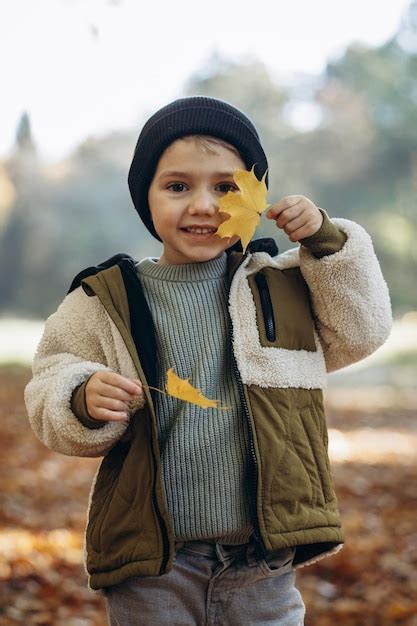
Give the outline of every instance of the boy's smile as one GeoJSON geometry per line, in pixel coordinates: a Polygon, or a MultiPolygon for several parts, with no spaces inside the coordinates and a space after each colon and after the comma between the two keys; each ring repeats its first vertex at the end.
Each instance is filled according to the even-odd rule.
{"type": "Polygon", "coordinates": [[[159,261],[162,264],[181,264],[208,261],[219,256],[228,248],[238,242],[238,237],[222,238],[214,234],[220,224],[229,217],[218,210],[218,200],[230,190],[240,191],[233,179],[234,168],[246,169],[245,163],[238,154],[219,144],[212,145],[217,154],[204,152],[198,140],[192,137],[174,141],[162,154],[149,189],[148,200],[154,226],[164,245],[164,249],[159,261]]]}

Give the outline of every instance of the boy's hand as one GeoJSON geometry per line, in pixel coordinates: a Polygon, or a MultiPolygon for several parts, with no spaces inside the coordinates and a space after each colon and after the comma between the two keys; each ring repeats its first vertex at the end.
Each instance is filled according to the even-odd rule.
{"type": "Polygon", "coordinates": [[[128,419],[128,403],[137,397],[139,406],[144,404],[144,396],[141,382],[137,379],[130,379],[110,371],[97,371],[89,380],[85,388],[85,393],[87,409],[90,416],[95,419],[102,421],[123,421],[128,419]]]}
{"type": "Polygon", "coordinates": [[[316,205],[306,197],[301,195],[291,195],[282,198],[279,202],[271,206],[266,213],[267,219],[275,219],[277,226],[285,231],[291,241],[294,242],[314,234],[320,229],[323,221],[323,216],[316,205]]]}

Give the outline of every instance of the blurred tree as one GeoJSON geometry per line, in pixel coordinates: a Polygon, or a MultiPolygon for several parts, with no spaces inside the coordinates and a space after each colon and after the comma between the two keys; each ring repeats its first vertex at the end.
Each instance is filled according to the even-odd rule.
{"type": "Polygon", "coordinates": [[[24,112],[21,117],[18,126],[16,134],[16,145],[21,151],[30,152],[36,152],[36,148],[32,136],[30,119],[28,113],[24,112]]]}
{"type": "Polygon", "coordinates": [[[356,45],[349,48],[340,60],[327,65],[328,84],[318,96],[321,102],[325,101],[329,111],[334,112],[328,101],[328,85],[335,84],[351,90],[360,97],[365,115],[372,127],[372,141],[367,162],[353,179],[351,188],[342,181],[333,180],[322,189],[324,197],[334,198],[338,193],[349,201],[353,218],[361,222],[373,236],[375,247],[389,285],[393,303],[398,311],[416,308],[417,300],[415,290],[409,288],[414,285],[417,272],[417,255],[414,244],[417,237],[417,13],[417,2],[414,0],[407,11],[395,36],[379,48],[371,49],[356,45]]]}
{"type": "Polygon", "coordinates": [[[8,311],[8,303],[14,303],[22,289],[22,283],[28,269],[25,258],[28,239],[34,234],[33,227],[36,216],[36,206],[39,200],[41,183],[39,162],[36,148],[32,136],[29,115],[24,111],[19,121],[16,133],[16,141],[10,158],[4,165],[5,172],[15,191],[13,199],[8,208],[7,219],[2,221],[0,233],[0,266],[2,270],[0,274],[0,297],[2,309],[8,311]]]}
{"type": "Polygon", "coordinates": [[[9,174],[4,165],[0,162],[0,233],[5,229],[7,224],[9,221],[14,204],[16,200],[16,191],[12,181],[11,180],[9,174]]]}
{"type": "MultiPolygon", "coordinates": [[[[291,85],[282,85],[273,80],[264,65],[252,57],[238,63],[215,56],[184,85],[184,95],[204,94],[225,99],[247,112],[257,127],[268,156],[270,171],[270,200],[275,202],[285,195],[300,194],[308,196],[331,215],[353,219],[364,226],[370,234],[390,290],[396,315],[417,307],[417,293],[413,288],[417,271],[417,255],[414,243],[417,236],[417,0],[412,1],[395,36],[377,49],[353,44],[337,59],[330,61],[322,75],[301,77],[291,85]],[[315,123],[306,128],[297,127],[292,116],[295,105],[309,103],[319,113],[315,123]]],[[[136,258],[159,254],[161,245],[148,234],[131,204],[126,178],[137,136],[137,130],[129,134],[114,133],[100,140],[89,138],[66,160],[47,167],[39,162],[28,115],[24,112],[17,128],[15,150],[0,170],[0,207],[6,201],[6,210],[0,215],[0,295],[2,312],[46,316],[61,301],[74,275],[86,266],[96,264],[119,251],[127,252],[136,258]]],[[[269,220],[262,220],[255,237],[270,236],[275,237],[282,252],[293,245],[269,220]]]]}
{"type": "Polygon", "coordinates": [[[130,161],[136,137],[115,134],[101,140],[88,139],[67,159],[51,166],[41,164],[29,141],[20,139],[26,135],[19,124],[18,136],[13,154],[4,167],[16,190],[16,197],[7,220],[0,232],[0,298],[2,314],[47,317],[63,298],[74,275],[89,265],[94,265],[119,252],[127,252],[136,258],[156,254],[160,246],[147,232],[134,210],[127,187],[127,165],[130,161]]]}
{"type": "Polygon", "coordinates": [[[204,67],[193,75],[186,84],[184,90],[186,95],[198,94],[227,99],[236,106],[241,108],[255,120],[257,128],[264,141],[268,141],[270,134],[276,137],[285,137],[294,133],[293,129],[285,118],[283,111],[288,101],[288,95],[286,89],[273,82],[264,64],[255,59],[248,59],[242,63],[238,63],[222,58],[218,53],[214,53],[204,67]]]}
{"type": "MultiPolygon", "coordinates": [[[[410,285],[414,284],[417,273],[417,256],[411,243],[417,236],[417,106],[417,1],[413,0],[396,35],[378,49],[356,44],[349,47],[339,59],[329,62],[323,74],[315,79],[304,77],[305,85],[301,82],[291,89],[276,85],[269,77],[264,67],[255,61],[239,65],[214,57],[205,69],[192,77],[187,86],[187,93],[202,93],[229,100],[247,112],[258,127],[269,158],[271,182],[269,196],[274,202],[285,195],[297,193],[308,196],[331,215],[352,219],[363,225],[371,235],[385,276],[389,285],[394,307],[398,314],[417,307],[417,295],[410,285]],[[321,111],[317,125],[306,132],[296,131],[288,121],[291,99],[303,92],[312,92],[312,101],[321,111]]],[[[267,225],[262,221],[256,236],[270,235],[276,238],[282,251],[293,245],[269,221],[267,225]]]]}

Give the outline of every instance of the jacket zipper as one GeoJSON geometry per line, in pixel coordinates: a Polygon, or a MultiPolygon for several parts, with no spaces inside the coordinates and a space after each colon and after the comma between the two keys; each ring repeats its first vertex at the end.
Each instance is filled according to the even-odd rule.
{"type": "Polygon", "coordinates": [[[276,339],[275,323],[272,304],[269,290],[266,276],[258,271],[255,275],[255,281],[259,292],[264,321],[266,336],[269,342],[274,342],[276,339]]]}
{"type": "Polygon", "coordinates": [[[258,463],[253,438],[252,426],[244,392],[243,385],[234,355],[232,352],[232,359],[238,385],[239,392],[248,426],[249,438],[249,444],[253,470],[250,475],[250,504],[253,528],[253,536],[259,552],[262,558],[267,557],[267,551],[266,549],[260,533],[256,502],[257,498],[258,472],[258,463]]]}
{"type": "MultiPolygon", "coordinates": [[[[257,546],[258,555],[264,558],[267,556],[267,551],[260,532],[259,523],[257,512],[257,503],[258,469],[258,462],[254,442],[252,426],[241,377],[237,364],[233,348],[232,346],[232,360],[238,388],[248,427],[250,452],[253,470],[250,475],[250,505],[253,529],[253,537],[257,546]]],[[[233,332],[233,327],[229,309],[228,311],[229,328],[231,336],[233,332]]],[[[233,277],[231,275],[229,285],[228,300],[230,296],[230,287],[233,277]]],[[[235,269],[234,275],[238,268],[235,269]]]]}

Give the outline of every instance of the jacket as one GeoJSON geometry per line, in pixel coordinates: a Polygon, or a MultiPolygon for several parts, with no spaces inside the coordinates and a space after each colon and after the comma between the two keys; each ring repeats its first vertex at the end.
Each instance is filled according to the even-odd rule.
{"type": "MultiPolygon", "coordinates": [[[[250,476],[248,480],[254,535],[261,556],[285,547],[296,547],[293,568],[302,567],[339,550],[345,541],[328,456],[328,436],[322,396],[328,374],[366,357],[385,342],[393,325],[389,292],[368,234],[357,222],[335,217],[332,222],[344,235],[344,243],[339,251],[318,258],[304,244],[279,255],[272,239],[258,239],[246,253],[232,251],[228,256],[229,317],[234,368],[240,392],[243,418],[248,421],[250,436],[250,476]]],[[[131,576],[163,575],[171,570],[174,556],[174,537],[163,493],[153,391],[146,387],[156,385],[154,325],[132,257],[120,253],[98,267],[88,268],[75,277],[69,291],[55,313],[48,318],[33,363],[33,376],[25,390],[25,399],[32,430],[51,449],[67,455],[103,457],[91,487],[83,554],[90,589],[116,584],[131,576]],[[145,405],[132,410],[128,424],[120,422],[97,423],[86,415],[77,417],[72,410],[73,395],[96,372],[105,368],[130,378],[139,378],[144,386],[145,405]]]]}

